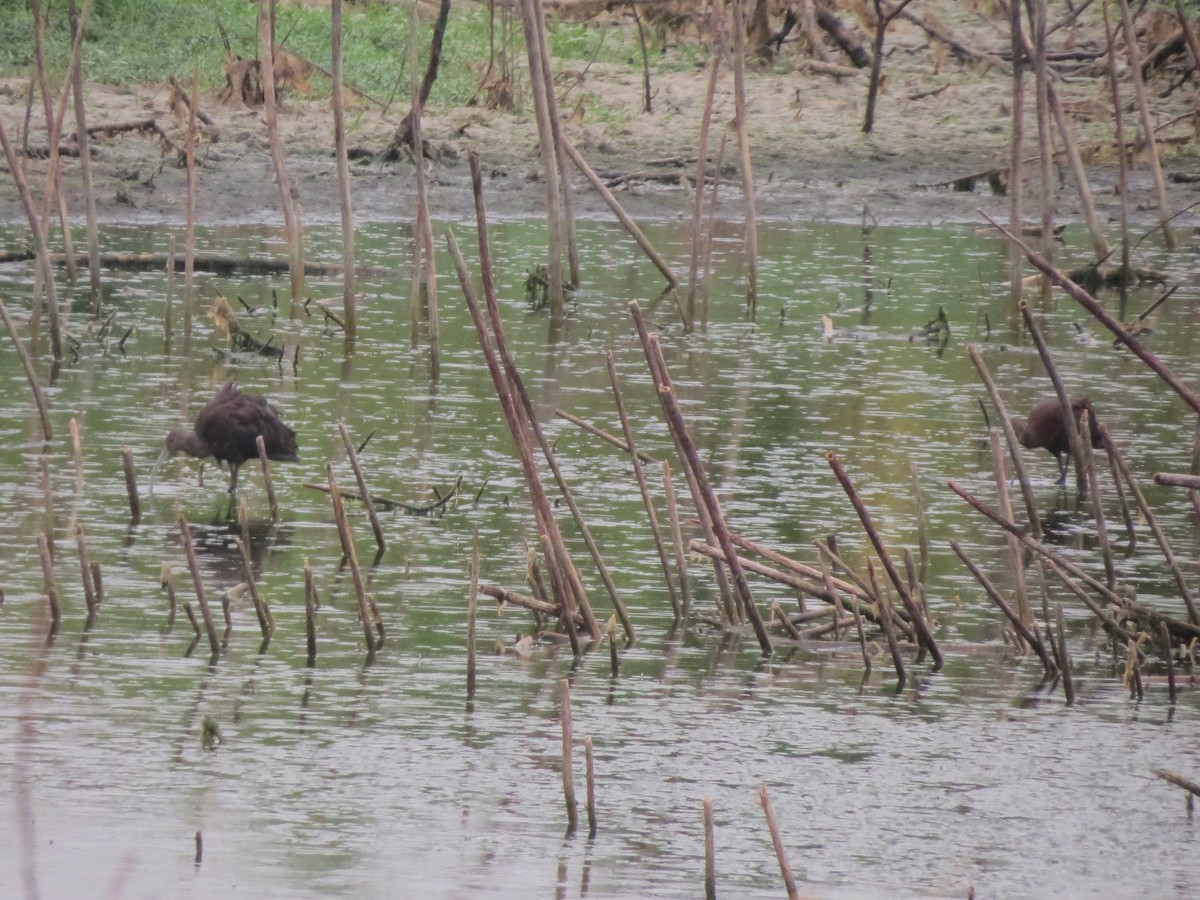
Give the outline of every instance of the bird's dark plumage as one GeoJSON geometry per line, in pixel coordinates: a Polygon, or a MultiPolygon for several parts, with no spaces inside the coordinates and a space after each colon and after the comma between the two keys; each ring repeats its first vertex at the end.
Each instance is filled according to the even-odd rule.
{"type": "MultiPolygon", "coordinates": [[[[1027,418],[1013,417],[1012,424],[1022,446],[1030,449],[1043,448],[1056,457],[1060,468],[1060,483],[1065,483],[1070,446],[1068,434],[1062,413],[1062,405],[1056,396],[1040,402],[1031,409],[1027,418]]],[[[1084,398],[1071,400],[1072,415],[1078,420],[1085,408],[1088,412],[1088,424],[1091,434],[1091,447],[1096,448],[1103,446],[1096,417],[1090,401],[1084,398]]]]}
{"type": "Polygon", "coordinates": [[[231,471],[230,493],[235,493],[239,466],[244,462],[258,457],[256,438],[262,435],[268,459],[279,461],[297,461],[299,457],[295,431],[282,421],[276,409],[261,396],[243,392],[231,382],[226,384],[197,414],[194,429],[176,428],[168,434],[165,446],[154,468],[155,473],[166,455],[175,452],[183,452],[198,458],[213,457],[219,462],[229,463],[231,471]]]}

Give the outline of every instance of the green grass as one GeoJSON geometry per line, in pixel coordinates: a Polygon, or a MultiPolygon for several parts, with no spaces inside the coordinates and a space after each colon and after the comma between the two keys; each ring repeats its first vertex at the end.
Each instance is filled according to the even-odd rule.
{"type": "MultiPolygon", "coordinates": [[[[89,81],[116,84],[165,82],[169,74],[189,82],[195,65],[199,66],[202,87],[211,90],[224,85],[223,48],[217,22],[223,25],[235,53],[256,57],[256,4],[242,0],[96,0],[85,44],[85,76],[89,81]]],[[[343,71],[348,85],[375,99],[385,100],[396,90],[401,99],[408,95],[407,47],[410,5],[369,2],[343,6],[343,71]]],[[[489,28],[486,4],[460,0],[451,8],[440,71],[429,101],[437,108],[464,104],[472,95],[489,61],[489,28]]],[[[632,28],[559,24],[552,26],[548,38],[556,67],[579,69],[592,60],[641,68],[636,33],[632,28]]],[[[327,70],[330,65],[329,10],[280,6],[277,13],[277,37],[287,48],[327,70]]],[[[34,59],[32,18],[24,0],[0,0],[0,77],[26,77],[34,59]]],[[[45,41],[48,65],[56,81],[61,79],[70,52],[64,0],[50,3],[51,17],[45,41]]],[[[524,81],[525,57],[519,21],[513,23],[510,52],[518,79],[524,81]]],[[[424,68],[434,21],[423,19],[419,26],[420,67],[424,68]]],[[[315,90],[328,91],[328,83],[318,76],[315,90]]],[[[499,11],[496,40],[499,47],[499,11]]]]}

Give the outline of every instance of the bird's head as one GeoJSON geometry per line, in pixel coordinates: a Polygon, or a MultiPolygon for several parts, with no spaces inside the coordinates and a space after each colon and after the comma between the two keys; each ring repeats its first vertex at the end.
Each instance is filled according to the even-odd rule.
{"type": "Polygon", "coordinates": [[[1010,421],[1019,443],[1024,447],[1029,448],[1030,446],[1029,442],[1030,438],[1027,421],[1025,417],[1017,416],[1013,416],[1010,421]]]}

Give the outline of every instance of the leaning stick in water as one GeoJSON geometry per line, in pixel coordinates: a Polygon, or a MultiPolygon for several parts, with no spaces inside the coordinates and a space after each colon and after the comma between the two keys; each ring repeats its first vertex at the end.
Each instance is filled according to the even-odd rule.
{"type": "Polygon", "coordinates": [[[45,533],[38,533],[37,538],[38,548],[44,581],[43,589],[47,596],[51,617],[51,634],[56,633],[61,622],[61,613],[60,604],[53,573],[53,564],[49,549],[49,544],[45,533]]]}
{"type": "MultiPolygon", "coordinates": [[[[326,468],[334,516],[340,538],[343,554],[349,565],[358,603],[358,610],[363,629],[364,639],[369,656],[373,656],[376,646],[372,631],[372,613],[367,596],[366,586],[358,560],[351,532],[331,464],[327,463],[326,468]]],[[[383,638],[382,622],[376,622],[379,632],[380,643],[383,638]]]]}
{"type": "Polygon", "coordinates": [[[564,678],[559,681],[560,711],[562,734],[562,774],[564,798],[567,810],[569,831],[573,831],[577,825],[578,815],[573,776],[572,755],[572,731],[571,708],[569,679],[564,678]]]}
{"type": "Polygon", "coordinates": [[[131,448],[127,446],[122,446],[122,456],[125,480],[129,502],[131,517],[135,522],[139,520],[141,514],[136,475],[134,467],[131,448]]]}
{"type": "Polygon", "coordinates": [[[218,657],[220,650],[220,644],[210,608],[204,589],[198,562],[195,552],[188,523],[181,517],[178,522],[180,528],[187,560],[205,629],[209,640],[210,649],[213,657],[218,657]]]}
{"type": "Polygon", "coordinates": [[[359,488],[359,497],[365,508],[374,534],[377,546],[380,551],[384,550],[386,545],[381,526],[376,513],[355,448],[348,431],[343,421],[338,421],[338,428],[359,488]]]}
{"type": "Polygon", "coordinates": [[[786,856],[786,851],[771,805],[766,785],[759,785],[759,800],[765,816],[789,900],[800,900],[794,877],[786,856]]]}
{"type": "Polygon", "coordinates": [[[242,570],[244,579],[249,591],[264,642],[263,646],[264,650],[270,639],[273,628],[273,623],[267,606],[258,589],[253,573],[250,554],[246,543],[240,538],[235,538],[235,543],[239,551],[242,570]]]}

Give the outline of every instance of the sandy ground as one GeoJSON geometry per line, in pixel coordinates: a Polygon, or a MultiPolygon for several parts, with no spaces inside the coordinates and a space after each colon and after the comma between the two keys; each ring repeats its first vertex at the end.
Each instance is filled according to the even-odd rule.
{"type": "MultiPolygon", "coordinates": [[[[758,212],[763,219],[858,221],[865,202],[880,222],[979,222],[978,207],[1007,216],[1007,201],[980,182],[973,193],[920,187],[1007,165],[1012,81],[1004,63],[960,65],[911,25],[900,23],[889,37],[885,92],[881,96],[874,135],[860,133],[868,81],[863,72],[845,78],[780,68],[748,72],[749,116],[758,212]]],[[[705,70],[653,74],[654,113],[640,113],[641,72],[592,64],[566,97],[563,112],[577,111],[566,132],[596,169],[606,174],[650,172],[680,175],[693,170],[707,78],[705,70]],[[597,114],[601,99],[608,107],[630,111],[619,125],[597,114]]],[[[545,203],[533,116],[481,108],[429,109],[422,128],[435,160],[428,165],[434,217],[452,220],[470,215],[467,153],[477,149],[483,161],[491,216],[541,215],[545,203]]],[[[202,148],[196,215],[202,224],[280,222],[279,204],[262,111],[227,107],[208,94],[200,106],[217,124],[202,148]]],[[[164,152],[157,139],[128,134],[94,141],[96,195],[100,220],[110,223],[180,223],[184,220],[185,176],[175,152],[164,152]]],[[[281,121],[290,171],[308,223],[338,221],[331,113],[326,102],[287,95],[281,121]]],[[[356,221],[408,221],[415,210],[415,178],[411,162],[384,163],[379,156],[405,109],[382,116],[374,106],[353,110],[349,143],[377,154],[352,164],[356,221]]],[[[115,124],[154,116],[178,146],[183,146],[184,129],[167,108],[169,92],[164,86],[89,87],[89,125],[115,124]]],[[[1081,144],[1090,149],[1112,141],[1112,124],[1104,79],[1076,77],[1058,85],[1081,144]]],[[[685,183],[635,182],[617,195],[635,217],[666,218],[690,214],[691,194],[685,183]]],[[[1200,173],[1194,118],[1167,127],[1162,134],[1177,140],[1164,153],[1167,173],[1200,173]]],[[[1102,217],[1116,216],[1116,169],[1111,152],[1095,154],[1090,173],[1102,217]]],[[[972,47],[999,49],[1005,40],[987,21],[961,13],[954,33],[972,47]]],[[[21,134],[26,84],[0,81],[0,111],[10,135],[21,134]]],[[[1152,223],[1155,203],[1149,166],[1139,159],[1130,182],[1136,217],[1152,223]]],[[[1155,102],[1159,123],[1200,108],[1195,82],[1155,102]]],[[[721,215],[741,216],[735,143],[730,132],[721,215]]],[[[1055,192],[1061,221],[1080,221],[1074,184],[1066,172],[1055,192]]],[[[0,222],[26,221],[10,177],[0,180],[0,222]]],[[[716,122],[723,127],[733,119],[732,77],[725,73],[719,86],[716,122]]],[[[584,216],[608,215],[602,201],[577,178],[577,211],[584,216]]],[[[1200,200],[1200,184],[1169,183],[1173,211],[1200,200]]],[[[83,210],[77,160],[67,160],[66,174],[73,217],[83,210]]],[[[1185,231],[1200,222],[1194,210],[1176,222],[1185,231]]],[[[1027,126],[1028,156],[1035,155],[1036,125],[1027,126]]],[[[35,117],[29,144],[46,146],[35,117]]],[[[1036,189],[1036,166],[1030,165],[1026,181],[1031,196],[1036,189]]],[[[32,162],[33,183],[40,192],[42,163],[32,162]]],[[[712,156],[719,143],[719,128],[713,136],[712,156]]],[[[1126,128],[1136,133],[1132,112],[1126,128]]]]}

